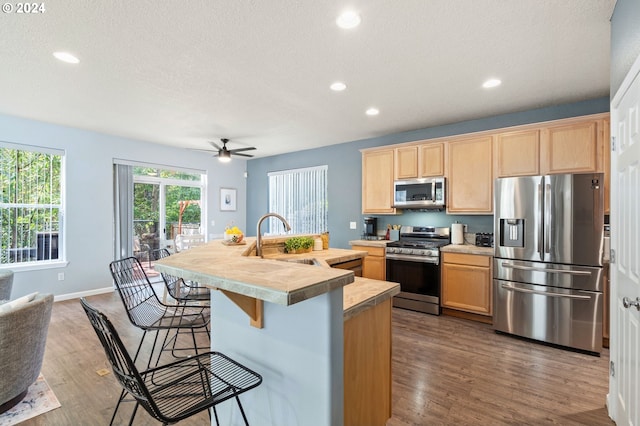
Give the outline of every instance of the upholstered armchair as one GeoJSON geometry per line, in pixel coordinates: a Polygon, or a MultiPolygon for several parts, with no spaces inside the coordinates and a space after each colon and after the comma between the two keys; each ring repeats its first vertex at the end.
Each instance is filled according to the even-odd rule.
{"type": "Polygon", "coordinates": [[[2,383],[0,387],[0,413],[3,413],[21,401],[26,394],[28,389],[37,379],[41,370],[53,302],[53,294],[37,294],[28,296],[0,305],[0,375],[2,383]]]}

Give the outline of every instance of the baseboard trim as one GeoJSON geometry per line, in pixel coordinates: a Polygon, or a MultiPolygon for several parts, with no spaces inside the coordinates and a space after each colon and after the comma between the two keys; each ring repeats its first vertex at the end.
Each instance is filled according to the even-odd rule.
{"type": "Polygon", "coordinates": [[[475,321],[485,323],[491,325],[493,324],[492,316],[488,316],[461,311],[442,307],[442,315],[452,316],[455,317],[475,321]]]}
{"type": "Polygon", "coordinates": [[[71,293],[60,295],[54,296],[54,302],[62,301],[66,300],[77,299],[84,297],[101,294],[112,292],[114,291],[114,287],[110,287],[100,288],[81,292],[71,293]]]}

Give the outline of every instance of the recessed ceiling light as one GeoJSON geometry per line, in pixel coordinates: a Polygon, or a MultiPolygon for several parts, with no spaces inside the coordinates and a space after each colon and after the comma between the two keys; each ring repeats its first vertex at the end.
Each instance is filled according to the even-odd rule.
{"type": "Polygon", "coordinates": [[[342,82],[335,82],[330,85],[330,89],[334,91],[342,91],[346,89],[346,84],[342,82]]]}
{"type": "Polygon", "coordinates": [[[58,51],[53,53],[53,56],[59,60],[67,63],[76,64],[80,62],[78,58],[75,56],[67,52],[58,51]]]}
{"type": "Polygon", "coordinates": [[[370,116],[375,116],[379,114],[379,110],[376,108],[372,107],[366,110],[366,114],[370,116]]]}
{"type": "Polygon", "coordinates": [[[353,11],[345,11],[336,19],[336,23],[340,28],[347,29],[351,29],[356,27],[360,24],[361,20],[360,16],[357,12],[353,11]]]}
{"type": "Polygon", "coordinates": [[[501,80],[497,79],[489,79],[483,83],[483,87],[486,88],[492,88],[501,85],[501,80]]]}

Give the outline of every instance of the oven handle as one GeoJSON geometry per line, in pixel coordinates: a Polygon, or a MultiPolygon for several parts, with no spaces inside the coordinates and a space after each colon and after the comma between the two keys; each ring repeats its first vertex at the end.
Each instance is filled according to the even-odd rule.
{"type": "Polygon", "coordinates": [[[439,263],[439,257],[417,256],[406,255],[400,254],[396,254],[386,253],[386,259],[391,260],[396,260],[413,262],[420,263],[426,263],[438,265],[439,263]]]}
{"type": "Polygon", "coordinates": [[[546,268],[532,267],[528,266],[514,265],[509,263],[503,262],[501,266],[508,269],[516,269],[528,271],[542,272],[557,273],[562,273],[572,275],[591,275],[591,272],[587,271],[562,270],[560,269],[546,268]]]}
{"type": "Polygon", "coordinates": [[[517,292],[533,294],[546,296],[550,297],[565,298],[573,299],[588,300],[592,298],[589,296],[576,295],[557,293],[542,291],[533,290],[514,287],[510,285],[506,284],[500,284],[503,289],[517,292]]]}

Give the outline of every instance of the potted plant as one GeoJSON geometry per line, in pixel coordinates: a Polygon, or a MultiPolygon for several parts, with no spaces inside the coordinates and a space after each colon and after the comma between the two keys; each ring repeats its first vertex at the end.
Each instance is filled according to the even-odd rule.
{"type": "Polygon", "coordinates": [[[314,243],[314,238],[307,236],[300,236],[298,237],[292,237],[285,241],[284,247],[286,253],[294,254],[299,253],[307,253],[311,251],[313,247],[314,243]]]}

